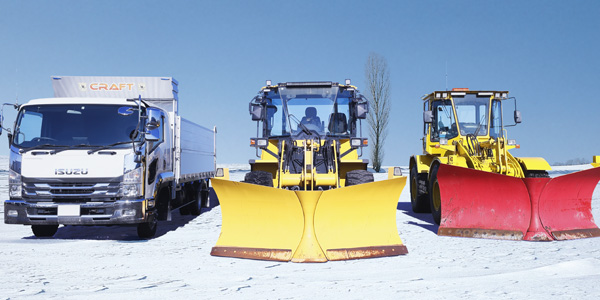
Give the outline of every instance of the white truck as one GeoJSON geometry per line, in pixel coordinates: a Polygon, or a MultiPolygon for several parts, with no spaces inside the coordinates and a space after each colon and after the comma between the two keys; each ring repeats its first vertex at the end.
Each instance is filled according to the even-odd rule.
{"type": "Polygon", "coordinates": [[[9,199],[4,202],[4,223],[31,225],[34,235],[38,237],[54,236],[59,225],[136,225],[139,238],[151,238],[156,234],[157,220],[170,220],[171,209],[179,208],[182,214],[200,215],[200,206],[209,204],[209,180],[216,174],[216,128],[210,129],[180,118],[178,106],[178,82],[171,77],[107,77],[85,76],[54,76],[52,80],[55,98],[35,99],[21,105],[13,105],[18,111],[13,129],[1,128],[8,132],[10,146],[9,199]]]}

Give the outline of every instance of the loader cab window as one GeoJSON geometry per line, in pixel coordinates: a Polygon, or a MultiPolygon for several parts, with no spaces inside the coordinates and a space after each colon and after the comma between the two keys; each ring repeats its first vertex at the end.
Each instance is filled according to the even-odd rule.
{"type": "Polygon", "coordinates": [[[432,142],[439,142],[441,137],[443,139],[448,139],[455,138],[458,134],[456,123],[453,110],[452,104],[450,100],[445,100],[443,101],[437,101],[433,102],[433,106],[432,110],[434,115],[433,122],[431,126],[431,136],[430,138],[432,142]]]}
{"type": "Polygon", "coordinates": [[[463,97],[453,97],[457,117],[459,124],[460,134],[464,136],[468,134],[474,134],[478,136],[483,136],[487,135],[487,126],[488,114],[489,96],[482,97],[478,97],[474,94],[468,94],[463,97]]]}
{"type": "Polygon", "coordinates": [[[350,92],[340,92],[338,87],[281,87],[275,92],[271,92],[266,101],[267,112],[263,132],[267,137],[278,136],[297,135],[302,133],[307,130],[314,134],[321,136],[329,135],[342,136],[349,136],[352,130],[350,125],[352,121],[350,118],[350,92]]]}
{"type": "Polygon", "coordinates": [[[491,116],[490,133],[490,137],[495,138],[497,138],[503,136],[502,133],[502,110],[501,101],[497,100],[492,100],[491,116]]]}

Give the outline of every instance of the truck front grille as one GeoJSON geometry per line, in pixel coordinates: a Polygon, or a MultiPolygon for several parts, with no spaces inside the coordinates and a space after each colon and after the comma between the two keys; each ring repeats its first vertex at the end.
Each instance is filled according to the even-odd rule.
{"type": "Polygon", "coordinates": [[[92,200],[95,198],[117,198],[121,186],[119,182],[115,181],[111,182],[37,182],[24,182],[23,187],[23,196],[27,198],[42,199],[46,199],[50,200],[56,198],[64,201],[70,199],[74,199],[79,198],[88,200],[92,200]]]}

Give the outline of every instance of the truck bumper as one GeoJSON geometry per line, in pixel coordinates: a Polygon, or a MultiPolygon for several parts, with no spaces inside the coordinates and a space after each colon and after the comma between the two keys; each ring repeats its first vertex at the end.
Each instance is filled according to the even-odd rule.
{"type": "Polygon", "coordinates": [[[31,202],[23,200],[6,200],[4,204],[4,219],[6,224],[43,225],[55,225],[59,224],[70,225],[105,225],[134,224],[147,222],[148,216],[146,213],[144,199],[136,199],[132,200],[121,200],[113,202],[83,203],[69,203],[37,202],[31,202]]]}

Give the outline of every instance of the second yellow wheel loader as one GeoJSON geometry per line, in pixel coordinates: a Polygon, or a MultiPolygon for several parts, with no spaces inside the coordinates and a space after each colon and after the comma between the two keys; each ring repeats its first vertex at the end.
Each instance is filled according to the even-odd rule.
{"type": "Polygon", "coordinates": [[[344,85],[332,82],[290,82],[273,85],[268,83],[250,103],[249,109],[253,121],[257,121],[257,137],[251,139],[251,146],[256,147],[260,160],[250,160],[251,169],[243,183],[216,179],[212,184],[221,202],[222,216],[222,227],[219,239],[210,254],[217,256],[301,262],[320,262],[370,257],[404,255],[408,251],[399,237],[396,222],[397,203],[407,178],[390,172],[392,179],[374,182],[373,174],[367,171],[368,160],[359,159],[367,140],[361,136],[361,121],[368,114],[368,102],[349,81],[344,85]]]}
{"type": "Polygon", "coordinates": [[[508,91],[471,91],[467,89],[454,89],[450,91],[436,91],[424,97],[424,123],[423,154],[410,157],[410,186],[412,210],[419,213],[431,212],[436,223],[440,225],[438,231],[439,235],[503,239],[548,240],[559,240],[600,236],[600,231],[594,222],[591,210],[591,197],[600,177],[600,167],[554,178],[548,177],[549,164],[542,158],[515,158],[508,150],[519,147],[514,140],[507,139],[506,127],[522,122],[520,112],[516,110],[516,99],[508,97],[508,91]],[[505,124],[502,113],[502,105],[508,101],[515,103],[514,124],[505,124]]]}

